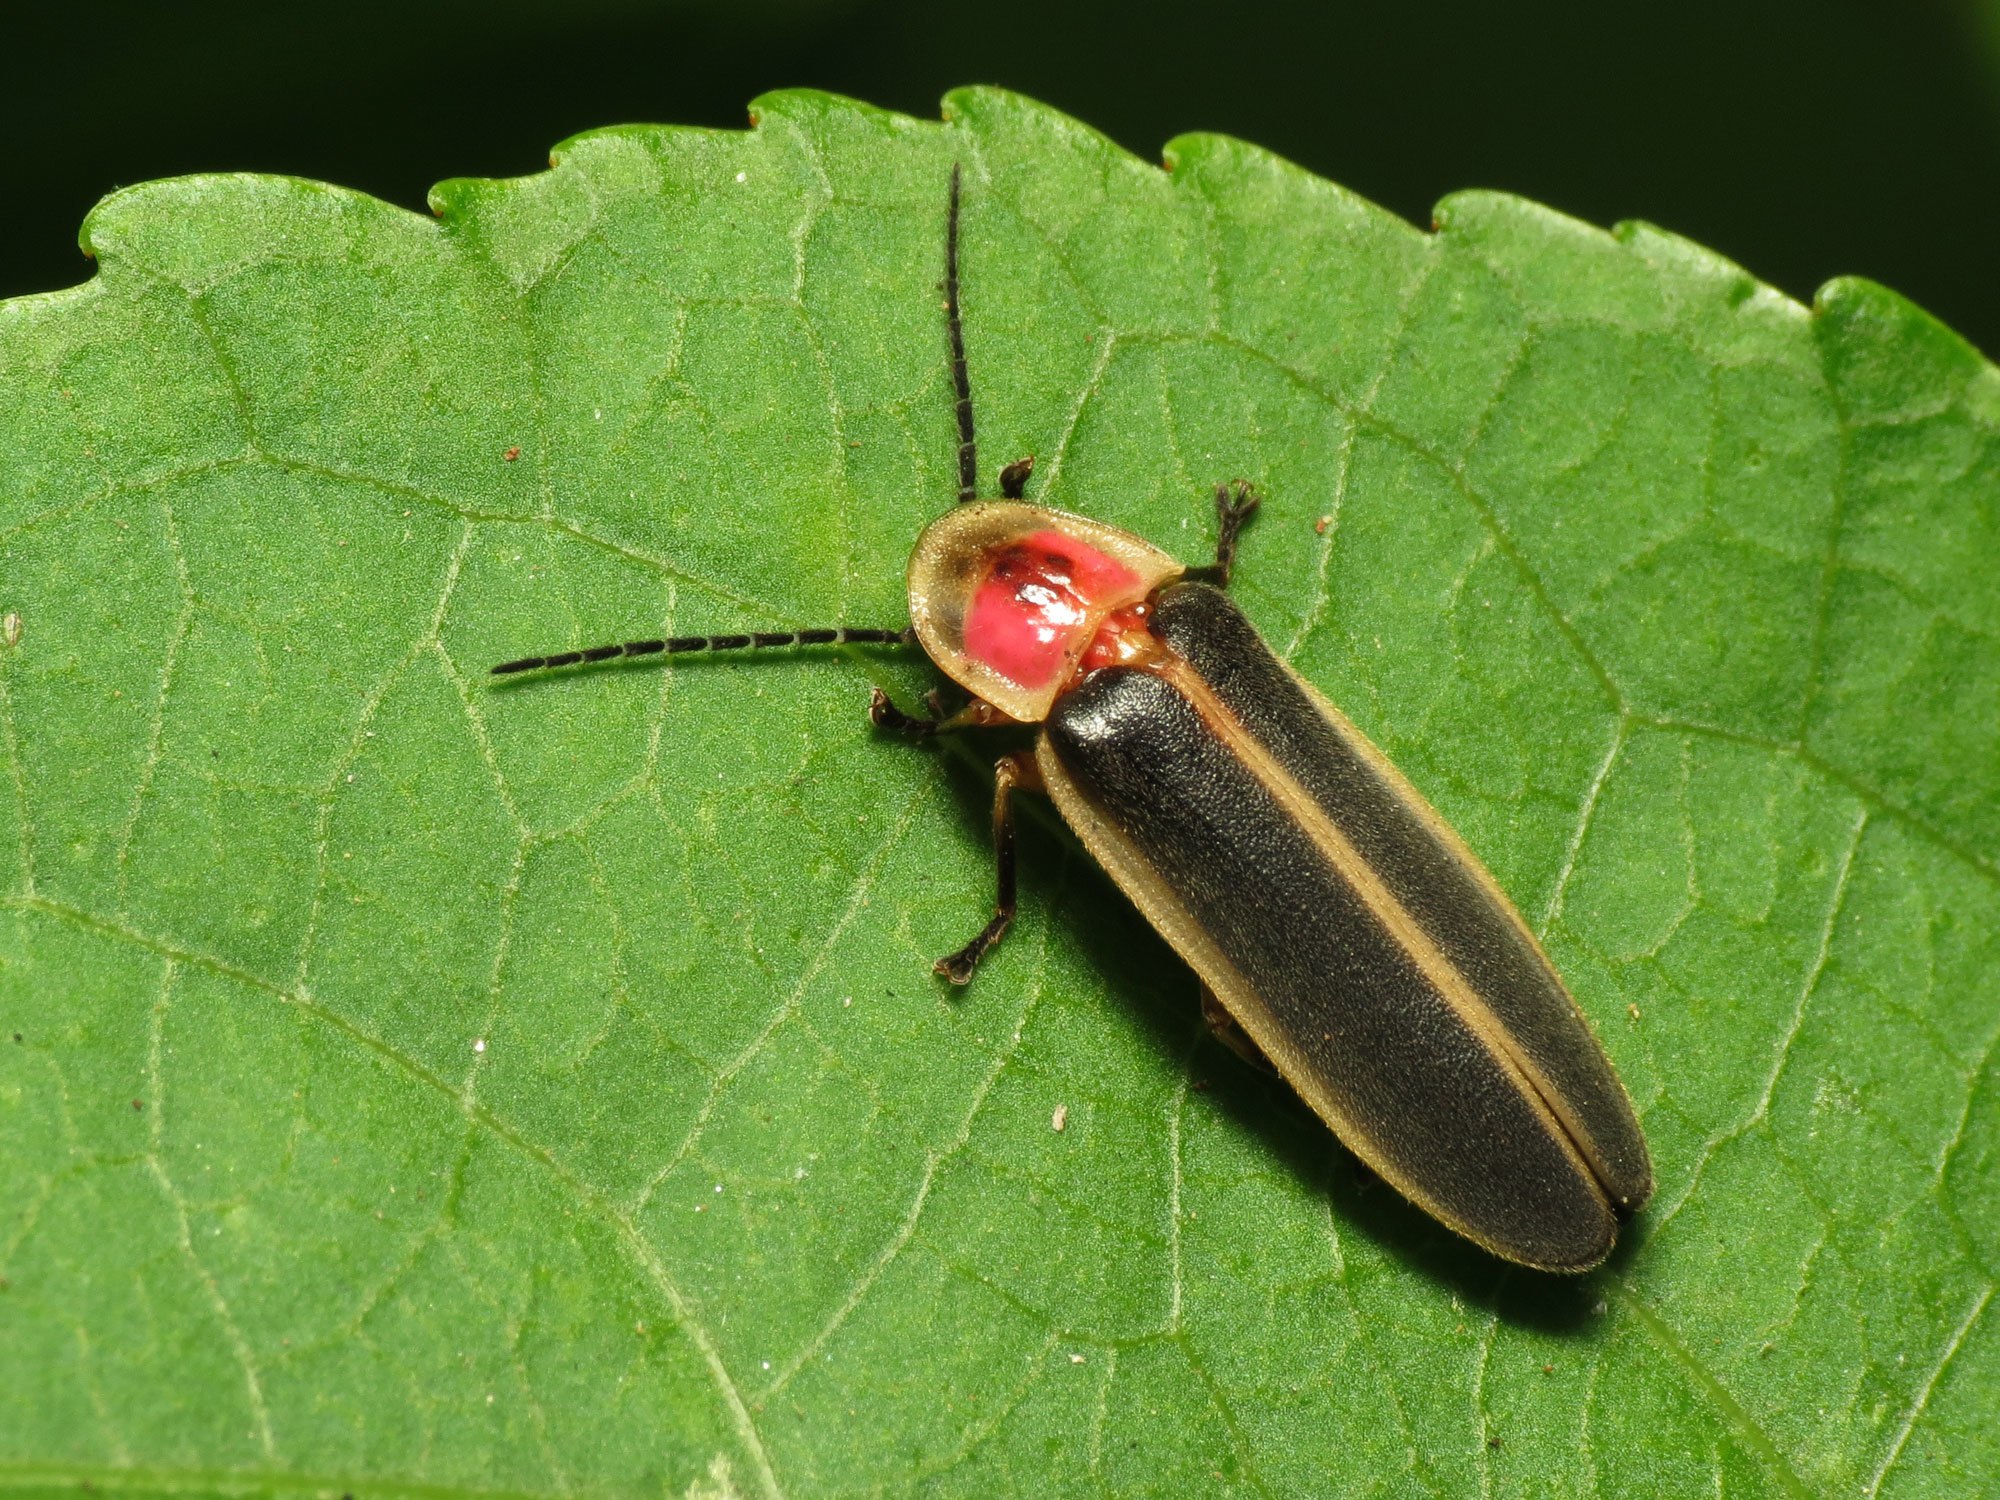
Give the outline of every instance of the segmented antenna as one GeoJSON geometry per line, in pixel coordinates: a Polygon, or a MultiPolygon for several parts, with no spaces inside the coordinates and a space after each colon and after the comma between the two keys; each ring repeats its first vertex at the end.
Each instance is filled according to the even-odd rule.
{"type": "Polygon", "coordinates": [[[522,672],[652,655],[800,646],[863,644],[905,645],[917,642],[914,629],[831,628],[781,632],[764,632],[649,639],[521,658],[492,667],[491,675],[508,675],[522,672]]]}
{"type": "Polygon", "coordinates": [[[977,465],[974,420],[959,302],[959,242],[961,186],[961,166],[955,162],[951,172],[947,226],[947,255],[945,289],[948,334],[956,402],[955,408],[959,438],[958,455],[959,483],[958,500],[962,503],[976,499],[977,465]]]}
{"type": "MultiPolygon", "coordinates": [[[[797,646],[868,644],[911,645],[918,640],[913,629],[836,628],[646,639],[520,658],[489,669],[498,676],[647,656],[797,646]]],[[[962,168],[954,162],[950,179],[947,222],[945,301],[958,434],[959,502],[976,499],[977,461],[973,411],[959,301],[959,240],[961,216],[962,168]]],[[[1032,467],[1032,458],[1010,465],[1001,480],[1004,493],[1017,499],[1032,467]]]]}

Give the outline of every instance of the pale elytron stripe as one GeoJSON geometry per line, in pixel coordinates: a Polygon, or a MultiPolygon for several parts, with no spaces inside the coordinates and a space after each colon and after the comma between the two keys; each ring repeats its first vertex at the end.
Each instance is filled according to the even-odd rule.
{"type": "MultiPolygon", "coordinates": [[[[1488,1049],[1515,1067],[1533,1099],[1591,1178],[1602,1184],[1606,1174],[1591,1165],[1584,1153],[1594,1144],[1562,1108],[1560,1093],[1529,1057],[1518,1049],[1507,1027],[1311,794],[1256,740],[1194,670],[1178,657],[1168,656],[1157,672],[1218,730],[1243,763],[1325,855],[1341,879],[1358,893],[1372,914],[1488,1049]]],[[[1454,837],[1447,845],[1463,865],[1483,873],[1471,853],[1454,837]]],[[[1391,784],[1407,805],[1418,795],[1399,776],[1391,784]]],[[[1351,743],[1362,743],[1357,729],[1336,719],[1335,728],[1348,728],[1351,743]]],[[[1499,897],[1503,910],[1526,932],[1504,897],[1499,897]]],[[[1423,820],[1431,828],[1446,826],[1433,816],[1423,820]]]]}

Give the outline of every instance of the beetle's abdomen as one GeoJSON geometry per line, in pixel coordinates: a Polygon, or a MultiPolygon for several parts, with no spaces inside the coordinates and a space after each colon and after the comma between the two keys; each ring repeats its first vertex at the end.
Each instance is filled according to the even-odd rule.
{"type": "Polygon", "coordinates": [[[1229,598],[1204,585],[1184,582],[1161,591],[1154,628],[1221,704],[1352,840],[1358,852],[1493,1011],[1614,1203],[1633,1211],[1651,1196],[1653,1181],[1646,1145],[1624,1089],[1554,969],[1497,884],[1425,800],[1346,717],[1311,693],[1273,654],[1229,598]]]}
{"type": "Polygon", "coordinates": [[[1398,1188],[1453,1227],[1509,1258],[1552,1269],[1580,1269],[1600,1260],[1612,1244],[1616,1222],[1593,1171],[1516,1059],[1496,1009],[1480,1002],[1472,980],[1451,961],[1422,904],[1398,900],[1306,785],[1223,708],[1185,662],[1169,674],[1114,668],[1094,673],[1053,705],[1040,755],[1051,793],[1084,842],[1199,973],[1287,1079],[1352,1148],[1398,1188]]]}

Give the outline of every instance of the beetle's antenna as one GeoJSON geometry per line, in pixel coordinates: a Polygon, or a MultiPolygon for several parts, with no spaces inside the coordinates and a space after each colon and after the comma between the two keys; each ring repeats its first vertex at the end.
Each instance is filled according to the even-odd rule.
{"type": "Polygon", "coordinates": [[[692,636],[642,640],[522,658],[491,667],[491,675],[508,675],[522,672],[651,655],[799,646],[867,644],[904,645],[916,643],[916,632],[908,627],[895,629],[867,628],[836,628],[724,635],[692,636]]]}
{"type": "Polygon", "coordinates": [[[958,455],[959,482],[958,499],[961,504],[976,499],[977,467],[974,420],[959,302],[959,241],[961,185],[961,166],[954,162],[950,178],[945,289],[947,323],[956,405],[955,409],[959,436],[958,455]]]}

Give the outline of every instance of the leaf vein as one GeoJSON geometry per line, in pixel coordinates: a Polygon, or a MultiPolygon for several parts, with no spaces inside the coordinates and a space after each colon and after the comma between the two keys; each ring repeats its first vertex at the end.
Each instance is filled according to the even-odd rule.
{"type": "Polygon", "coordinates": [[[1865,1494],[1871,1500],[1878,1495],[1884,1482],[1900,1460],[1917,1421],[1947,1369],[1992,1298],[1994,1287],[1990,1282],[1981,1291],[1946,1342],[1906,1413],[1884,1458],[1870,1479],[1865,1494]]]}
{"type": "Polygon", "coordinates": [[[162,1065],[163,1030],[168,1003],[176,982],[179,964],[170,956],[163,966],[160,993],[150,1011],[145,1077],[149,1147],[145,1162],[174,1220],[176,1245],[193,1270],[208,1299],[226,1343],[241,1370],[256,1441],[266,1461],[276,1458],[276,1446],[257,1361],[223,1294],[219,1281],[194,1249],[187,1206],[166,1167],[164,1145],[165,1092],[162,1065]]]}
{"type": "Polygon", "coordinates": [[[627,1215],[559,1161],[547,1148],[533,1142],[482,1104],[466,1102],[460,1089],[419,1061],[298,989],[288,989],[223,960],[191,950],[87,911],[40,897],[15,900],[0,899],[0,906],[41,911],[122,940],[174,962],[195,964],[286,1004],[381,1057],[408,1078],[449,1100],[468,1119],[529,1163],[540,1168],[611,1229],[621,1247],[665,1301],[678,1327],[687,1335],[710,1374],[736,1434],[757,1470],[760,1490],[774,1498],[782,1495],[755,1424],[707,1329],[701,1324],[663,1261],[627,1215]]]}
{"type": "Polygon", "coordinates": [[[1018,1047],[1028,1019],[1043,991],[1047,951],[1045,933],[1038,946],[1036,970],[1023,1011],[1007,1042],[996,1049],[992,1065],[974,1089],[958,1128],[945,1143],[927,1154],[909,1203],[893,1230],[845,1298],[791,1359],[778,1368],[758,1398],[760,1406],[780,1392],[836,1335],[912,1239],[941,1167],[964,1147],[987,1097],[1018,1047]]]}
{"type": "Polygon", "coordinates": [[[735,1078],[759,1056],[785,1022],[798,1013],[807,990],[822,971],[850,925],[864,907],[890,854],[903,838],[942,779],[935,763],[869,856],[843,910],[809,960],[788,994],[750,1041],[717,1070],[708,1091],[681,1140],[651,1176],[625,1212],[635,1218],[643,1212],[666,1179],[692,1151],[735,1078]]]}

